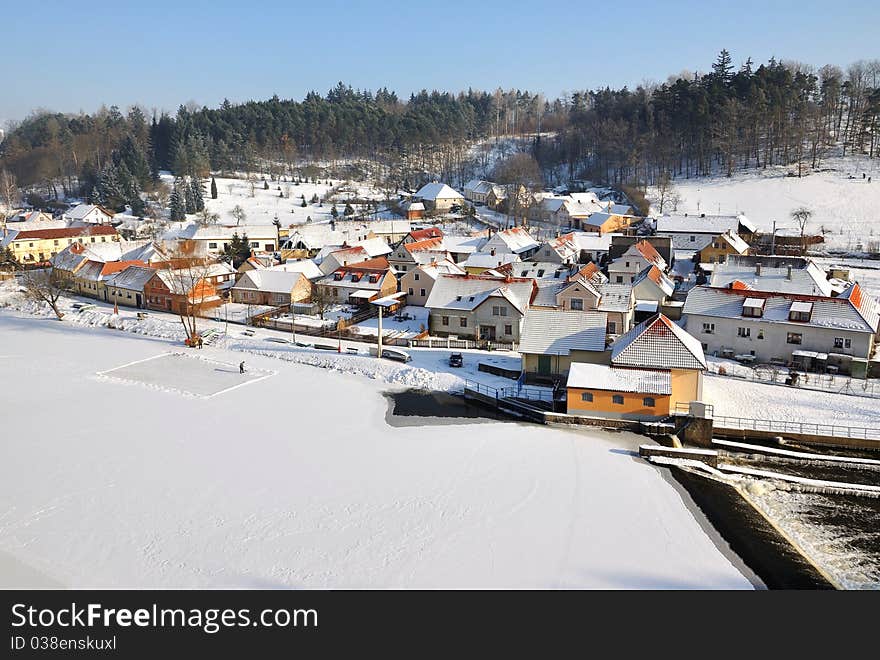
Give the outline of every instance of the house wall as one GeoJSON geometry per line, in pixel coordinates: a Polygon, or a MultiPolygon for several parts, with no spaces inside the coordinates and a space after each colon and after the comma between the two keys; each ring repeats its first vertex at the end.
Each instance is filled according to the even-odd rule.
{"type": "Polygon", "coordinates": [[[611,283],[632,283],[636,276],[649,265],[647,260],[643,256],[624,255],[609,264],[608,269],[609,279],[611,283]]]}
{"type": "MultiPolygon", "coordinates": [[[[551,376],[567,376],[572,363],[580,363],[607,364],[610,356],[610,351],[576,351],[571,351],[569,355],[551,355],[551,376]]],[[[539,360],[540,354],[532,353],[522,353],[522,368],[528,374],[539,374],[539,360]]]]}
{"type": "Polygon", "coordinates": [[[420,269],[414,269],[404,274],[400,279],[402,291],[407,293],[407,305],[424,306],[427,299],[430,294],[435,282],[434,278],[430,277],[420,269]],[[424,289],[424,294],[421,293],[424,289]]]}
{"type": "Polygon", "coordinates": [[[630,219],[623,216],[613,215],[598,227],[590,225],[584,222],[581,223],[583,231],[587,232],[603,234],[617,232],[627,228],[630,226],[630,219]]]}
{"type": "Polygon", "coordinates": [[[698,252],[700,263],[725,263],[730,255],[740,254],[729,245],[725,240],[716,238],[713,242],[698,252]],[[720,242],[723,247],[714,247],[720,242]]]}
{"type": "Polygon", "coordinates": [[[138,307],[138,295],[140,295],[141,302],[140,307],[145,307],[145,297],[142,291],[138,291],[114,286],[105,286],[108,302],[133,307],[138,307]]]}
{"type": "Polygon", "coordinates": [[[702,401],[703,375],[702,371],[689,369],[671,369],[671,386],[672,392],[670,398],[670,409],[674,411],[676,404],[681,403],[687,404],[691,401],[702,401]]]}
{"type": "Polygon", "coordinates": [[[747,354],[753,352],[758,362],[769,362],[773,357],[790,361],[792,352],[798,350],[845,354],[868,359],[873,349],[873,334],[838,328],[820,328],[797,323],[769,322],[758,319],[736,319],[716,318],[694,314],[685,314],[687,331],[702,343],[705,353],[721,355],[722,349],[733,349],[735,354],[747,354]],[[787,344],[787,336],[789,332],[802,333],[802,344],[787,344]],[[837,337],[850,340],[851,348],[835,348],[833,340],[837,337]],[[750,337],[738,337],[739,327],[750,329],[750,337]],[[714,324],[714,333],[703,332],[703,323],[714,324]],[[763,331],[763,338],[758,338],[763,331]]]}
{"type": "Polygon", "coordinates": [[[31,239],[13,240],[9,246],[13,253],[13,257],[19,262],[36,263],[46,261],[68,246],[77,241],[85,245],[94,243],[119,242],[120,236],[114,235],[87,236],[53,239],[31,239]]]}
{"type": "Polygon", "coordinates": [[[457,335],[462,338],[470,338],[479,339],[479,331],[481,326],[495,326],[495,341],[519,343],[521,333],[523,316],[503,299],[495,298],[490,298],[477,308],[472,311],[432,309],[429,318],[429,329],[431,334],[436,336],[457,335]],[[507,316],[493,315],[493,307],[504,307],[507,311],[507,316]],[[467,327],[461,327],[460,318],[466,319],[467,327]],[[449,319],[449,325],[443,325],[442,320],[444,316],[449,319]],[[506,333],[506,325],[511,326],[510,333],[506,333]]]}
{"type": "Polygon", "coordinates": [[[664,418],[670,414],[672,397],[668,395],[635,393],[568,387],[567,392],[567,413],[575,415],[598,416],[620,419],[643,419],[648,420],[664,418]],[[652,397],[656,403],[654,407],[644,406],[644,397],[652,397]],[[581,399],[584,392],[593,393],[593,402],[586,402],[581,399]],[[613,398],[616,394],[623,397],[623,404],[613,404],[613,398]]]}
{"type": "Polygon", "coordinates": [[[595,310],[599,302],[598,298],[590,292],[586,290],[583,286],[576,285],[570,287],[557,295],[557,304],[564,310],[572,310],[571,303],[572,299],[579,299],[583,301],[583,311],[595,310]]]}
{"type": "Polygon", "coordinates": [[[666,295],[653,281],[648,278],[645,278],[637,285],[633,289],[636,300],[640,300],[661,302],[666,299],[666,295]]]}

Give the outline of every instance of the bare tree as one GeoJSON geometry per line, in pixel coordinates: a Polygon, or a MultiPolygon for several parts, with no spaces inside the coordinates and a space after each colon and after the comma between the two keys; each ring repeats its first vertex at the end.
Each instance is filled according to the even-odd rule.
{"type": "Polygon", "coordinates": [[[0,218],[4,221],[12,214],[13,210],[17,207],[19,199],[19,192],[16,181],[15,176],[5,168],[0,171],[0,201],[3,207],[0,211],[0,218]]]}
{"type": "Polygon", "coordinates": [[[676,207],[680,200],[680,196],[676,190],[670,174],[668,170],[664,170],[660,174],[657,181],[657,197],[659,204],[659,212],[662,216],[665,208],[672,206],[676,207]]]}
{"type": "Polygon", "coordinates": [[[44,269],[26,270],[21,278],[27,296],[36,302],[42,302],[47,303],[60,321],[65,314],[60,310],[58,304],[63,295],[72,292],[72,284],[70,279],[54,268],[44,269]]]}
{"type": "Polygon", "coordinates": [[[323,320],[326,312],[335,302],[335,300],[331,295],[329,287],[319,284],[318,284],[313,288],[311,300],[313,306],[318,312],[321,319],[323,320]]]}
{"type": "Polygon", "coordinates": [[[207,207],[198,212],[197,216],[197,220],[199,224],[203,226],[207,226],[215,224],[219,221],[219,214],[211,212],[207,207]]]}
{"type": "Polygon", "coordinates": [[[198,321],[209,302],[216,299],[217,293],[216,288],[209,280],[212,264],[210,259],[200,254],[195,244],[190,241],[180,241],[170,256],[170,268],[162,271],[160,275],[172,294],[183,298],[175,310],[186,333],[188,344],[193,345],[199,338],[198,321]]]}
{"type": "Polygon", "coordinates": [[[805,230],[807,224],[813,214],[812,210],[805,207],[800,207],[791,212],[791,217],[796,223],[800,231],[800,241],[801,253],[802,255],[806,253],[805,230]]]}
{"type": "Polygon", "coordinates": [[[243,208],[239,205],[235,205],[235,207],[231,210],[231,214],[236,220],[237,225],[241,225],[242,221],[246,220],[247,215],[243,208]]]}

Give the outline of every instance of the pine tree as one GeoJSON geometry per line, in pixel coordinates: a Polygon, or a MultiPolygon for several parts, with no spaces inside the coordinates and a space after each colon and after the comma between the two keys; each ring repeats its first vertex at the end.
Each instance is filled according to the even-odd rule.
{"type": "Polygon", "coordinates": [[[201,212],[205,207],[202,188],[200,180],[196,177],[193,177],[190,182],[190,186],[193,204],[195,209],[194,212],[201,212]]]}
{"type": "Polygon", "coordinates": [[[211,182],[210,192],[212,200],[213,199],[217,199],[218,192],[217,190],[217,186],[215,178],[212,175],[211,182]]]}
{"type": "Polygon", "coordinates": [[[346,205],[344,209],[344,215],[346,216],[350,216],[354,214],[355,212],[354,208],[348,203],[346,203],[346,205]]]}
{"type": "Polygon", "coordinates": [[[731,80],[733,73],[733,67],[731,55],[725,48],[719,53],[718,57],[712,67],[715,75],[722,81],[726,83],[731,80]]]}
{"type": "Polygon", "coordinates": [[[173,221],[180,221],[185,219],[186,215],[186,208],[183,194],[181,189],[182,187],[180,178],[175,180],[170,197],[170,219],[173,221]]]}
{"type": "Polygon", "coordinates": [[[331,215],[334,219],[338,217],[339,214],[337,208],[335,204],[334,203],[331,209],[331,215]]]}
{"type": "Polygon", "coordinates": [[[192,186],[188,184],[184,183],[183,186],[183,192],[185,211],[188,215],[196,212],[195,200],[193,193],[192,186]]]}
{"type": "Polygon", "coordinates": [[[307,203],[304,198],[301,203],[301,207],[304,208],[308,207],[307,206],[307,203]]]}

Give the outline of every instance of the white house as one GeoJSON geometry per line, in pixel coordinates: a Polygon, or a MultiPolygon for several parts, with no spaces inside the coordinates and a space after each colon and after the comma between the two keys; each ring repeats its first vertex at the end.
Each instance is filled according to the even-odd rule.
{"type": "Polygon", "coordinates": [[[667,263],[655,248],[647,240],[641,240],[629,247],[621,256],[613,261],[608,267],[609,280],[614,283],[633,283],[637,275],[650,266],[655,266],[662,271],[667,270],[667,263]]]}
{"type": "Polygon", "coordinates": [[[111,224],[115,214],[111,211],[104,208],[98,205],[86,204],[80,204],[75,207],[65,212],[62,217],[71,225],[86,224],[111,224]]]}
{"type": "Polygon", "coordinates": [[[459,193],[446,184],[437,182],[433,182],[425,185],[415,193],[414,199],[421,200],[428,209],[441,213],[448,212],[452,206],[463,203],[465,198],[459,193]]]}

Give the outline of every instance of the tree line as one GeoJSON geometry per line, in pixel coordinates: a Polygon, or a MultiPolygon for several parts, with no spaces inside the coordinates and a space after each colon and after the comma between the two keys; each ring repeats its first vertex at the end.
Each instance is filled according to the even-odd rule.
{"type": "Polygon", "coordinates": [[[132,107],[125,115],[115,106],[90,114],[36,113],[12,127],[0,148],[0,168],[8,169],[23,187],[44,186],[50,197],[76,193],[117,209],[127,204],[140,213],[142,192],[159,188],[159,170],[170,170],[183,182],[205,178],[210,171],[246,171],[273,175],[290,174],[306,162],[358,158],[376,164],[376,178],[390,189],[412,187],[435,175],[459,185],[475,174],[488,172],[492,138],[518,136],[536,162],[546,184],[581,178],[640,189],[663,178],[689,177],[776,165],[796,165],[798,174],[819,164],[831,146],[839,144],[844,152],[880,156],[880,61],[858,62],[845,70],[831,65],[815,70],[802,64],[773,60],[755,67],[750,59],[736,69],[729,53],[723,50],[707,74],[683,73],[662,84],[580,91],[551,100],[527,91],[419,92],[404,100],[384,87],[373,94],[340,83],[323,96],[313,91],[300,101],[279,98],[235,104],[225,101],[217,108],[181,106],[175,115],[155,113],[148,119],[142,108],[132,107]]]}

